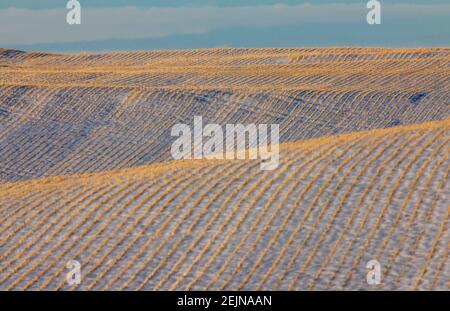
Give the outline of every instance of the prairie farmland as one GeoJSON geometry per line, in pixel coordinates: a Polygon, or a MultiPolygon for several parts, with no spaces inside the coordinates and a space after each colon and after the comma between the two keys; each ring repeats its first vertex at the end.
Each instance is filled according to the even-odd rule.
{"type": "Polygon", "coordinates": [[[214,49],[171,51],[53,54],[0,49],[0,290],[422,290],[449,290],[450,281],[449,241],[450,182],[450,48],[389,49],[381,48],[280,48],[272,49],[214,49]],[[178,123],[191,124],[194,116],[202,116],[206,124],[278,124],[280,128],[280,165],[275,171],[261,171],[257,160],[173,160],[171,156],[171,128],[178,123]],[[77,285],[66,284],[67,262],[74,259],[81,263],[82,282],[77,285]],[[372,260],[380,262],[381,283],[368,284],[366,264],[372,260]]]}

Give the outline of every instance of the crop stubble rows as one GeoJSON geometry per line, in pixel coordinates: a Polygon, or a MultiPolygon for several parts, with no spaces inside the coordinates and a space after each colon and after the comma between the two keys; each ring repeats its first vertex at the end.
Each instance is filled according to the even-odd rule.
{"type": "Polygon", "coordinates": [[[335,48],[325,49],[227,49],[63,55],[0,50],[0,289],[151,289],[373,289],[366,282],[365,262],[376,258],[382,265],[382,284],[375,289],[448,289],[450,273],[448,249],[450,239],[448,226],[449,200],[450,136],[449,109],[450,51],[446,49],[384,49],[335,48]],[[272,172],[260,171],[257,161],[170,161],[171,127],[180,122],[191,124],[194,115],[202,115],[206,123],[276,123],[280,125],[281,159],[279,168],[272,172]],[[65,282],[65,263],[71,259],[80,260],[84,279],[78,287],[69,287],[65,282]]]}

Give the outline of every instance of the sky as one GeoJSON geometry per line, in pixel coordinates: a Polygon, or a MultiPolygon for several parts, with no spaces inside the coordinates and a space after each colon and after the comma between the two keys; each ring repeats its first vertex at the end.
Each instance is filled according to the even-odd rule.
{"type": "Polygon", "coordinates": [[[55,52],[72,52],[179,49],[229,47],[304,47],[349,46],[415,47],[428,46],[450,46],[450,0],[381,0],[381,25],[368,25],[366,21],[368,0],[159,0],[81,0],[81,25],[69,25],[66,21],[68,0],[0,0],[0,47],[27,50],[55,52]]]}

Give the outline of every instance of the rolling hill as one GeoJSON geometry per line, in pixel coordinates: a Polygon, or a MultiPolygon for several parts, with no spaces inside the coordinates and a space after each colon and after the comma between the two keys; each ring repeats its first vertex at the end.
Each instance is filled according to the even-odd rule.
{"type": "Polygon", "coordinates": [[[450,95],[450,49],[437,48],[399,49],[337,48],[311,49],[224,49],[64,55],[0,49],[0,290],[203,290],[275,290],[448,290],[450,283],[449,241],[450,95]],[[170,152],[172,126],[180,122],[190,124],[195,115],[201,115],[206,122],[224,125],[230,123],[280,124],[280,165],[275,171],[261,171],[257,160],[215,160],[173,161],[170,152]],[[66,263],[74,258],[82,265],[82,283],[76,287],[66,285],[66,263]],[[381,263],[382,283],[373,287],[366,282],[366,263],[374,258],[381,263]]]}

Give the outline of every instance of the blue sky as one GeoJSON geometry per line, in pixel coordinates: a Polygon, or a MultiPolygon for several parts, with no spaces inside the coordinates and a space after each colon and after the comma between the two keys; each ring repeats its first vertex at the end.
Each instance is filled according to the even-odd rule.
{"type": "Polygon", "coordinates": [[[394,47],[449,46],[450,38],[450,0],[382,0],[382,25],[371,26],[366,23],[366,0],[147,0],[79,0],[82,6],[82,25],[67,25],[65,19],[67,11],[65,7],[67,0],[1,0],[0,5],[0,47],[58,52],[207,48],[214,47],[281,47],[326,46],[379,46],[394,47]]]}

